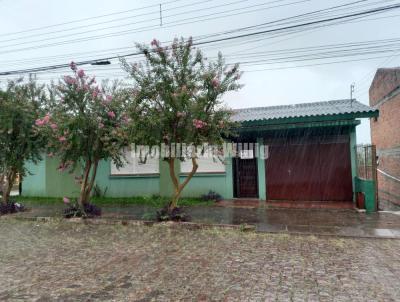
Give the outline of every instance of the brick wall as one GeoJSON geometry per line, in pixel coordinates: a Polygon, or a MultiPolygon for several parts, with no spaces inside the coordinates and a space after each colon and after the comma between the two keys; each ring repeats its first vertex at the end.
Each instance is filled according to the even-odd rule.
{"type": "MultiPolygon", "coordinates": [[[[371,134],[372,144],[376,145],[379,158],[379,164],[377,168],[389,174],[400,179],[400,68],[386,68],[378,70],[371,85],[369,93],[370,97],[370,106],[376,106],[379,110],[379,116],[377,120],[371,119],[371,134]]],[[[395,206],[400,206],[400,183],[383,174],[378,172],[378,193],[381,208],[387,209],[391,209],[395,206]]]]}
{"type": "Polygon", "coordinates": [[[381,68],[377,70],[374,78],[369,90],[370,102],[370,106],[374,106],[377,102],[386,96],[396,88],[400,85],[400,68],[381,68]]]}

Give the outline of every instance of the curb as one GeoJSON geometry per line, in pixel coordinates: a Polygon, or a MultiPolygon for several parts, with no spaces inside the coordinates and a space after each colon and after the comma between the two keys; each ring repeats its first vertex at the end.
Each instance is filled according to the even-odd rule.
{"type": "MultiPolygon", "coordinates": [[[[236,225],[230,224],[214,224],[190,222],[175,222],[171,221],[167,222],[159,222],[146,220],[142,220],[99,218],[71,218],[67,219],[60,217],[33,217],[3,216],[3,219],[12,219],[26,221],[46,222],[59,221],[64,221],[70,223],[92,225],[112,225],[135,226],[161,226],[173,229],[201,230],[204,229],[216,229],[235,230],[243,232],[249,232],[269,234],[282,234],[298,236],[317,236],[342,238],[365,239],[395,239],[399,240],[400,236],[393,236],[388,234],[376,235],[362,234],[354,235],[342,233],[333,234],[329,232],[324,232],[324,227],[321,227],[318,231],[314,232],[308,230],[303,232],[294,230],[289,230],[287,225],[276,225],[277,229],[260,230],[257,225],[249,224],[236,225]]],[[[370,231],[374,230],[379,231],[391,231],[391,229],[370,229],[370,231]]],[[[306,224],[305,226],[299,225],[297,227],[308,227],[306,224]]]]}
{"type": "Polygon", "coordinates": [[[185,222],[175,222],[171,221],[167,222],[161,222],[145,220],[134,220],[118,219],[96,218],[91,218],[87,219],[83,218],[71,218],[67,219],[60,217],[13,217],[9,217],[9,218],[26,221],[46,222],[57,221],[63,221],[71,223],[77,223],[91,225],[119,225],[130,226],[128,225],[137,226],[152,226],[156,225],[165,226],[171,228],[182,228],[191,230],[206,229],[210,229],[217,228],[226,229],[237,230],[245,232],[256,232],[256,226],[248,224],[239,225],[225,224],[209,224],[205,223],[185,222]]]}

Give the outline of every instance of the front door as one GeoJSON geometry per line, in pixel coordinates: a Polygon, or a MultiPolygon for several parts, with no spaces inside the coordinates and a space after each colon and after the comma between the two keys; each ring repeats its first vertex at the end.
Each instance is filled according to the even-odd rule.
{"type": "Polygon", "coordinates": [[[256,158],[243,159],[238,157],[239,158],[234,158],[234,179],[235,193],[235,197],[240,198],[258,198],[258,186],[257,167],[257,163],[256,158]]]}

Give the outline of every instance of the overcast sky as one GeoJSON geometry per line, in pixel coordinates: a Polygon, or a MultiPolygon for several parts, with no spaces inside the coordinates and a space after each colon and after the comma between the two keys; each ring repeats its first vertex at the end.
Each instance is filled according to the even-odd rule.
{"type": "MultiPolygon", "coordinates": [[[[154,38],[167,42],[176,37],[196,37],[263,23],[355,1],[347,0],[263,0],[215,0],[211,1],[185,0],[134,1],[120,0],[107,1],[81,0],[58,1],[50,0],[1,0],[0,5],[0,72],[76,61],[106,57],[110,55],[122,55],[135,51],[134,42],[149,42],[154,38]],[[162,2],[163,25],[160,27],[159,6],[162,2]]],[[[355,83],[355,96],[360,102],[368,104],[368,89],[374,73],[378,67],[398,66],[400,50],[376,55],[377,59],[359,60],[370,56],[342,57],[320,60],[265,64],[261,61],[255,65],[243,64],[242,68],[245,72],[241,80],[245,86],[240,92],[229,95],[226,100],[231,107],[237,108],[310,102],[350,98],[350,83],[355,83]],[[331,63],[344,60],[358,60],[353,62],[331,63]]],[[[263,36],[259,39],[241,40],[204,46],[205,54],[212,58],[218,50],[227,56],[229,62],[247,62],[252,59],[246,55],[253,53],[343,43],[399,38],[400,8],[386,13],[346,23],[277,36],[263,36]]],[[[111,65],[102,67],[88,67],[91,73],[110,78],[123,76],[117,60],[113,60],[111,65]]],[[[400,1],[387,1],[367,0],[358,2],[361,10],[392,4],[398,4],[400,1]]],[[[357,130],[358,143],[369,143],[369,122],[365,121],[357,130]]],[[[66,70],[39,74],[39,79],[46,81],[57,77],[66,70]]],[[[350,7],[339,14],[351,13],[358,9],[350,7]]]]}

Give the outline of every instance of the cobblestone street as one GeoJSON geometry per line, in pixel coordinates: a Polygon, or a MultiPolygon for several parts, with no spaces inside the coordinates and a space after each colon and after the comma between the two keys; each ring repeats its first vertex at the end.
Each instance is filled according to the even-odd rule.
{"type": "Polygon", "coordinates": [[[65,222],[31,222],[5,218],[0,220],[0,301],[7,301],[232,301],[398,301],[400,297],[400,240],[380,239],[361,239],[250,233],[222,229],[192,230],[156,225],[152,226],[88,225],[65,222]]]}

